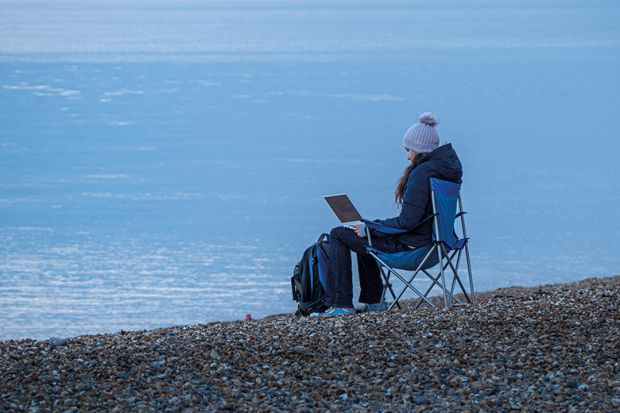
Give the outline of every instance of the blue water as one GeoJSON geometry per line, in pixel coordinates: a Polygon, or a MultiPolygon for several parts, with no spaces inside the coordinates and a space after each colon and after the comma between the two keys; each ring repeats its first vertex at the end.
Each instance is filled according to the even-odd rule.
{"type": "Polygon", "coordinates": [[[369,219],[397,215],[393,200],[393,186],[406,166],[401,137],[420,112],[431,109],[440,117],[439,135],[458,150],[465,168],[463,191],[476,287],[480,290],[565,281],[620,272],[619,178],[620,128],[620,4],[614,1],[444,1],[429,2],[225,1],[109,1],[97,2],[0,2],[0,338],[67,336],[235,319],[294,311],[288,277],[305,247],[338,223],[320,195],[346,191],[369,219]]]}

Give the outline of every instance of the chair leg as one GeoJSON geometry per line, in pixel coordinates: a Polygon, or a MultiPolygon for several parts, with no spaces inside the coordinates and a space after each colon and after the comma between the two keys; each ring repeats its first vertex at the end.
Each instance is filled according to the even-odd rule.
{"type": "MultiPolygon", "coordinates": [[[[428,271],[424,270],[419,270],[422,272],[432,281],[431,285],[427,289],[423,295],[427,297],[432,288],[436,285],[443,289],[443,285],[439,280],[440,274],[437,275],[437,277],[433,277],[428,271]]],[[[420,299],[414,309],[416,311],[424,301],[420,299]]],[[[417,274],[417,273],[408,281],[411,283],[417,274]]],[[[444,266],[444,272],[448,265],[447,262],[444,266]]],[[[456,302],[460,304],[460,302],[458,299],[454,298],[456,302]]],[[[453,253],[451,259],[453,258],[455,253],[453,253]]]]}
{"type": "Polygon", "coordinates": [[[460,279],[461,278],[456,277],[456,281],[457,281],[462,291],[465,298],[470,304],[474,302],[472,300],[471,298],[466,291],[466,290],[460,279]]]}
{"type": "MultiPolygon", "coordinates": [[[[426,275],[430,278],[432,282],[430,286],[428,287],[424,293],[425,296],[429,296],[428,295],[432,289],[436,284],[440,284],[438,280],[440,276],[440,272],[436,277],[432,277],[428,272],[424,271],[426,275]]],[[[423,302],[422,300],[419,300],[417,304],[414,308],[414,310],[416,310],[420,307],[423,302]]]]}
{"type": "Polygon", "coordinates": [[[458,199],[458,206],[460,214],[460,218],[463,238],[465,241],[464,245],[467,264],[469,282],[470,292],[471,296],[470,303],[473,303],[475,299],[475,295],[473,283],[473,278],[471,268],[471,263],[469,251],[468,246],[468,239],[463,210],[463,206],[462,199],[459,192],[458,199]]]}
{"type": "MultiPolygon", "coordinates": [[[[459,280],[459,277],[456,273],[452,280],[450,291],[450,294],[453,299],[458,302],[458,301],[454,295],[454,290],[456,281],[459,280]]],[[[459,250],[458,253],[455,267],[458,272],[462,252],[463,251],[459,250]]],[[[450,259],[451,262],[453,257],[454,259],[454,253],[450,259]]],[[[465,294],[466,298],[468,297],[465,294]]]]}
{"type": "MultiPolygon", "coordinates": [[[[393,271],[396,276],[405,284],[405,286],[396,299],[395,297],[395,302],[391,305],[389,309],[391,309],[395,304],[399,304],[400,299],[405,292],[408,287],[417,295],[423,300],[433,307],[436,306],[416,288],[408,281],[401,275],[395,271],[393,271]]],[[[415,273],[414,276],[415,278],[415,273]]]]}
{"type": "MultiPolygon", "coordinates": [[[[414,274],[409,278],[410,279],[406,282],[403,281],[406,285],[400,293],[398,297],[398,300],[405,293],[408,285],[410,285],[419,273],[419,272],[423,272],[427,274],[428,276],[428,273],[424,270],[418,270],[414,272],[414,274]]],[[[425,300],[421,298],[420,303],[427,301],[425,300]]],[[[428,293],[429,292],[422,294],[426,297],[428,293]]]]}
{"type": "Polygon", "coordinates": [[[443,286],[444,303],[445,307],[449,307],[450,305],[450,301],[448,297],[448,292],[446,286],[444,270],[442,263],[443,263],[443,250],[442,245],[439,245],[438,250],[441,277],[443,286]]]}
{"type": "MultiPolygon", "coordinates": [[[[472,302],[469,297],[458,275],[458,260],[457,263],[457,267],[455,268],[451,261],[452,260],[447,261],[454,275],[453,284],[452,288],[454,285],[454,281],[458,282],[459,285],[467,301],[471,303],[472,302]]],[[[453,292],[453,287],[451,290],[450,300],[454,299],[453,292]]]]}
{"type": "Polygon", "coordinates": [[[396,295],[392,288],[391,284],[389,284],[389,289],[392,296],[395,304],[398,308],[398,309],[402,309],[401,305],[400,304],[396,298],[396,295]]]}
{"type": "MultiPolygon", "coordinates": [[[[422,270],[431,281],[432,281],[430,286],[427,289],[423,295],[428,296],[429,293],[435,285],[437,285],[441,288],[442,288],[441,284],[439,280],[441,273],[439,273],[434,277],[429,273],[425,270],[422,270]]],[[[413,310],[417,310],[423,302],[421,299],[416,305],[413,310]]],[[[457,302],[457,304],[461,304],[460,300],[453,296],[453,300],[457,302]]],[[[444,271],[448,266],[447,262],[444,266],[444,271]]],[[[454,255],[455,254],[453,254],[452,259],[454,255]]]]}
{"type": "Polygon", "coordinates": [[[387,287],[389,284],[389,273],[387,277],[381,267],[379,267],[380,273],[381,274],[383,287],[381,299],[380,303],[381,303],[385,302],[385,298],[387,289],[387,287]]]}
{"type": "MultiPolygon", "coordinates": [[[[442,284],[438,281],[439,275],[437,277],[433,277],[428,271],[424,270],[421,271],[432,281],[432,283],[427,292],[426,296],[434,286],[437,285],[441,288],[443,288],[442,284]]],[[[448,265],[448,263],[444,264],[444,271],[447,269],[448,265]]],[[[449,258],[451,259],[453,258],[455,253],[453,252],[451,257],[449,258]]]]}
{"type": "MultiPolygon", "coordinates": [[[[382,266],[379,266],[381,273],[382,276],[384,280],[384,286],[382,296],[381,303],[385,303],[385,296],[387,291],[389,291],[394,300],[396,300],[396,296],[393,289],[392,290],[392,285],[389,281],[389,277],[392,271],[388,270],[387,276],[382,266]]],[[[400,310],[402,308],[401,307],[399,303],[397,301],[396,305],[397,305],[400,310]]]]}
{"type": "Polygon", "coordinates": [[[416,295],[423,300],[432,307],[437,307],[426,297],[416,288],[401,275],[394,271],[393,271],[396,276],[406,285],[395,300],[395,302],[387,309],[390,310],[396,304],[397,304],[400,299],[407,289],[407,287],[411,289],[416,295]]]}
{"type": "Polygon", "coordinates": [[[470,289],[471,298],[470,302],[473,303],[475,299],[473,280],[471,268],[470,256],[468,246],[468,241],[466,238],[465,244],[465,248],[466,260],[468,269],[468,273],[470,289]]]}

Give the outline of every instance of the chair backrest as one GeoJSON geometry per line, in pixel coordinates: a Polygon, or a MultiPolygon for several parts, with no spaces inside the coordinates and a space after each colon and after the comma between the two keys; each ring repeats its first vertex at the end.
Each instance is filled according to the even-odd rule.
{"type": "Polygon", "coordinates": [[[454,227],[457,207],[461,185],[457,183],[442,180],[434,178],[430,178],[433,207],[435,215],[433,234],[435,240],[443,242],[449,249],[462,248],[462,243],[455,234],[454,227]]]}

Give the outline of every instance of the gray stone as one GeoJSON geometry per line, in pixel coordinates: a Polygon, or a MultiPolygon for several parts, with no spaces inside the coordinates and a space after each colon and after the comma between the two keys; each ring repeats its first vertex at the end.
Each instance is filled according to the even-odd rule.
{"type": "Polygon", "coordinates": [[[418,405],[428,404],[431,402],[425,396],[421,395],[414,395],[413,398],[413,402],[418,405]]]}
{"type": "Polygon", "coordinates": [[[53,337],[49,339],[50,344],[53,346],[63,346],[67,344],[67,340],[63,338],[55,337],[53,337]]]}

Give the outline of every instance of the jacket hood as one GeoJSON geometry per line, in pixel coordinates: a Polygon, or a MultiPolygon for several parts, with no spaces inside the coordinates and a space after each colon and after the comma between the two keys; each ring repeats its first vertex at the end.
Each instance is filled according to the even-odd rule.
{"type": "Polygon", "coordinates": [[[457,182],[461,182],[462,174],[462,165],[456,153],[451,144],[446,144],[427,154],[424,154],[418,165],[424,165],[432,168],[441,179],[457,182]]]}

